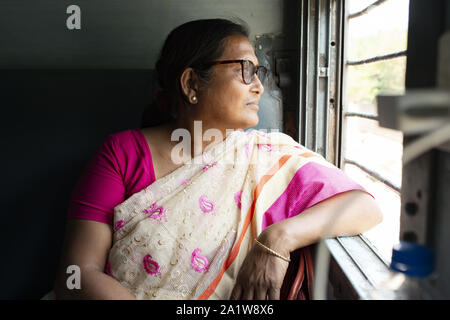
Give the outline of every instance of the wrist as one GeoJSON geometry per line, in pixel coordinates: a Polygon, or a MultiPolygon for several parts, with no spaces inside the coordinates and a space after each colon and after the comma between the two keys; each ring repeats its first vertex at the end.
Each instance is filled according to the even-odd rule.
{"type": "Polygon", "coordinates": [[[289,253],[319,241],[321,233],[320,226],[317,222],[311,221],[307,215],[300,215],[275,223],[264,230],[261,234],[263,240],[268,241],[276,247],[279,248],[281,247],[283,251],[289,255],[289,253]]]}
{"type": "Polygon", "coordinates": [[[274,224],[263,230],[263,232],[258,236],[258,241],[281,255],[285,257],[289,257],[291,252],[295,250],[293,247],[288,235],[285,229],[280,227],[274,224]]]}

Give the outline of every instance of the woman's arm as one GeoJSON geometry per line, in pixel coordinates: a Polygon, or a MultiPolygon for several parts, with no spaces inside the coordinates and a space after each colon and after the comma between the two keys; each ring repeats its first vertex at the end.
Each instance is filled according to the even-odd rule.
{"type": "MultiPolygon", "coordinates": [[[[258,241],[285,257],[289,257],[290,252],[317,242],[322,238],[356,235],[369,229],[382,221],[382,213],[374,199],[363,191],[355,190],[336,195],[309,208],[297,215],[269,226],[258,236],[258,241]]],[[[241,299],[245,300],[258,299],[279,299],[281,288],[289,263],[267,252],[258,245],[254,245],[245,259],[239,272],[235,286],[229,299],[241,299]]]]}
{"type": "Polygon", "coordinates": [[[350,236],[362,233],[370,229],[382,221],[383,217],[381,210],[375,200],[368,194],[359,190],[354,190],[339,194],[321,202],[305,210],[301,213],[288,219],[281,221],[270,226],[263,231],[259,238],[262,243],[274,250],[288,257],[290,252],[317,242],[323,238],[330,238],[340,236],[350,236]]]}
{"type": "Polygon", "coordinates": [[[105,265],[112,242],[112,228],[108,224],[87,220],[69,219],[67,223],[65,240],[64,242],[61,260],[55,283],[54,290],[57,299],[106,299],[110,300],[119,299],[136,299],[129,291],[113,278],[104,273],[105,265]],[[67,279],[72,275],[66,273],[67,269],[69,265],[75,265],[80,268],[81,284],[81,289],[73,289],[71,290],[67,288],[67,279]]]}

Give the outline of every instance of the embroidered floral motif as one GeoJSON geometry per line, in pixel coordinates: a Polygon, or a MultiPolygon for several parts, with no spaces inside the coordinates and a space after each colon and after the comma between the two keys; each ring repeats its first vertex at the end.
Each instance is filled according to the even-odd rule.
{"type": "Polygon", "coordinates": [[[115,227],[115,231],[117,231],[125,225],[125,221],[124,220],[120,220],[116,222],[115,227]]]}
{"type": "Polygon", "coordinates": [[[148,255],[144,256],[143,261],[144,268],[147,273],[151,275],[155,275],[159,276],[160,274],[160,267],[158,263],[154,260],[152,260],[152,256],[150,254],[146,254],[148,255]]]}
{"type": "Polygon", "coordinates": [[[155,212],[158,207],[156,203],[157,202],[153,203],[152,204],[148,209],[144,209],[142,212],[145,214],[149,214],[155,212]]]}
{"type": "Polygon", "coordinates": [[[155,201],[148,209],[144,209],[142,212],[147,215],[148,218],[157,220],[161,221],[163,219],[167,222],[166,209],[161,206],[158,206],[156,202],[155,201]]]}
{"type": "Polygon", "coordinates": [[[215,206],[213,202],[208,200],[206,195],[202,195],[199,199],[199,204],[200,208],[204,213],[208,213],[214,210],[215,206]]]}
{"type": "Polygon", "coordinates": [[[149,218],[156,219],[160,217],[165,213],[165,209],[161,206],[159,206],[153,213],[153,215],[149,216],[149,218]]]}
{"type": "Polygon", "coordinates": [[[194,269],[195,271],[200,272],[207,270],[209,263],[208,259],[204,256],[200,254],[201,250],[200,248],[196,248],[192,253],[191,258],[191,265],[194,269]]]}
{"type": "Polygon", "coordinates": [[[266,152],[272,152],[273,150],[273,146],[270,144],[258,144],[258,149],[266,152]]]}
{"type": "Polygon", "coordinates": [[[181,185],[183,185],[189,181],[189,179],[183,179],[180,184],[181,185]]]}
{"type": "Polygon", "coordinates": [[[210,162],[212,163],[209,163],[204,167],[203,168],[204,173],[206,171],[210,168],[216,165],[218,163],[216,162],[210,162]]]}
{"type": "Polygon", "coordinates": [[[239,190],[241,191],[236,192],[234,196],[234,199],[237,204],[238,208],[241,209],[241,198],[243,190],[239,190]]]}

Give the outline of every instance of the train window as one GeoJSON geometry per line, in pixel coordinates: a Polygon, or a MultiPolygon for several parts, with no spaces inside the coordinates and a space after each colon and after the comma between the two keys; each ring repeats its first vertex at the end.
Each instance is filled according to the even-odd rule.
{"type": "Polygon", "coordinates": [[[376,98],[377,94],[402,94],[405,89],[409,0],[346,0],[346,12],[343,73],[343,120],[341,136],[342,162],[344,171],[374,195],[384,213],[384,219],[382,223],[361,236],[385,262],[390,261],[392,248],[399,240],[401,203],[400,192],[402,177],[402,168],[403,136],[401,132],[382,128],[378,125],[376,98]]]}

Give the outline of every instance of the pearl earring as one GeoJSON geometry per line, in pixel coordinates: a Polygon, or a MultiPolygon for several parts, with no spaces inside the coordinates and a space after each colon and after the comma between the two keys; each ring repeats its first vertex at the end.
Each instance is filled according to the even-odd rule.
{"type": "Polygon", "coordinates": [[[193,96],[192,100],[193,102],[197,102],[197,97],[195,96],[193,96]]]}

